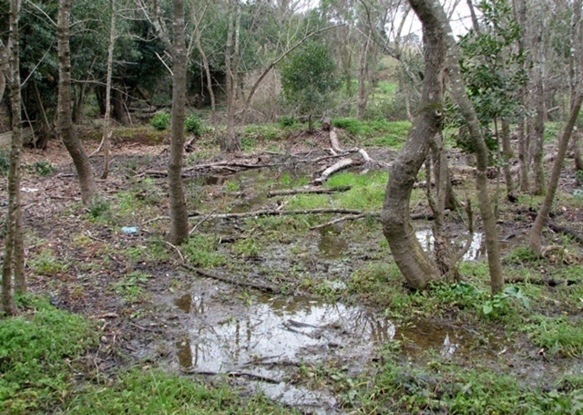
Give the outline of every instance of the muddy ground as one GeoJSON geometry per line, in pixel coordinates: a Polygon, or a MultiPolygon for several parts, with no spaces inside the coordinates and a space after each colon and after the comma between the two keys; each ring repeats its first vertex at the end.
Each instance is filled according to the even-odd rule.
{"type": "MultiPolygon", "coordinates": [[[[166,179],[155,173],[166,170],[167,144],[149,145],[141,140],[114,143],[110,178],[99,183],[103,196],[112,205],[97,213],[81,206],[74,170],[62,145],[52,140],[47,150],[26,150],[24,158],[26,166],[22,187],[29,285],[32,292],[49,295],[54,305],[99,321],[102,342],[94,357],[95,367],[106,375],[124,364],[162,365],[185,374],[209,379],[224,378],[248,391],[260,390],[287,405],[297,407],[307,413],[343,413],[343,398],[317,374],[317,368],[334,367],[347,379],[367,371],[380,360],[387,343],[396,342],[406,360],[428,351],[463,362],[490,361],[494,366],[501,356],[516,364],[516,374],[532,381],[572,366],[572,360],[550,363],[524,336],[512,337],[500,324],[477,325],[459,318],[456,312],[422,316],[402,315],[366,295],[350,295],[351,276],[372,261],[390,263],[390,256],[375,217],[352,221],[294,234],[291,219],[282,233],[277,233],[279,222],[260,230],[253,219],[214,219],[213,214],[279,208],[278,201],[265,196],[266,189],[293,187],[294,180],[302,176],[314,177],[314,172],[330,164],[326,135],[315,135],[307,145],[304,137],[291,140],[279,151],[260,150],[231,159],[232,166],[194,171],[196,164],[212,164],[226,159],[209,151],[189,153],[186,158],[187,196],[194,233],[217,234],[217,252],[228,259],[206,267],[188,260],[187,253],[164,242],[168,211],[166,179]],[[271,230],[274,234],[272,244],[261,243],[259,252],[252,245],[239,242],[263,238],[271,230]],[[34,167],[47,161],[56,169],[43,177],[34,167]],[[194,271],[200,267],[219,278],[208,278],[194,271]],[[244,163],[264,165],[262,169],[241,168],[244,163]],[[189,261],[191,269],[181,265],[189,261]]],[[[535,212],[521,204],[504,206],[499,223],[501,238],[506,251],[523,242],[535,212]]],[[[583,230],[583,211],[571,205],[556,209],[556,221],[581,234],[583,230]]],[[[386,149],[368,149],[372,158],[388,164],[396,153],[386,149]]],[[[466,260],[480,260],[484,254],[479,231],[466,260]]],[[[577,190],[574,175],[567,170],[561,184],[566,195],[577,190]]],[[[419,237],[429,246],[427,235],[430,223],[418,223],[419,237]]],[[[310,227],[332,220],[333,216],[305,219],[310,227]]],[[[463,235],[463,222],[453,220],[452,229],[463,235]]],[[[91,158],[96,171],[100,171],[102,158],[98,155],[91,158]]],[[[6,201],[6,181],[2,182],[1,199],[6,201]]],[[[413,207],[421,213],[426,207],[420,202],[413,207]]],[[[98,143],[87,142],[90,153],[98,143]]],[[[581,256],[580,250],[572,253],[573,260],[581,256]]],[[[386,283],[402,284],[396,277],[386,283]]]]}

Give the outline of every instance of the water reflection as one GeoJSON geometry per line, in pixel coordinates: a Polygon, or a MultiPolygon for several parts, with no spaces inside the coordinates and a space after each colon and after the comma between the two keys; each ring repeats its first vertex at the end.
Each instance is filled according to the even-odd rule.
{"type": "MultiPolygon", "coordinates": [[[[193,296],[193,307],[204,312],[198,314],[201,318],[192,320],[189,345],[192,358],[190,363],[179,357],[181,366],[192,366],[203,371],[221,372],[234,369],[254,362],[281,361],[299,362],[313,359],[318,356],[333,353],[340,348],[343,355],[367,355],[378,345],[394,338],[397,327],[387,318],[379,317],[362,309],[341,304],[328,304],[302,297],[291,298],[266,296],[258,298],[256,303],[248,306],[244,313],[238,312],[226,315],[215,314],[209,309],[205,314],[203,306],[197,306],[193,296]]],[[[180,347],[185,347],[186,342],[182,342],[180,347]]]]}
{"type": "MultiPolygon", "coordinates": [[[[481,232],[474,233],[469,249],[462,258],[462,260],[469,261],[480,259],[485,253],[485,241],[484,234],[481,232]]],[[[415,232],[417,238],[423,248],[426,252],[432,252],[434,248],[434,238],[432,229],[422,229],[415,232]]],[[[453,245],[459,248],[463,246],[468,235],[464,234],[452,241],[453,245]]]]}

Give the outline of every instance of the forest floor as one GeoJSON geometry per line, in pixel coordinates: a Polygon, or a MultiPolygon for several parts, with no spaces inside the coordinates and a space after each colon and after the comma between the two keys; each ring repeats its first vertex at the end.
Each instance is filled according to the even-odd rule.
{"type": "MultiPolygon", "coordinates": [[[[323,194],[273,194],[282,190],[314,188],[311,183],[338,158],[330,157],[327,132],[293,135],[284,142],[263,142],[234,157],[223,158],[212,140],[202,138],[186,156],[185,187],[192,236],[179,248],[164,241],[169,224],[166,171],[168,143],[153,143],[139,134],[113,142],[110,178],[98,181],[103,200],[87,209],[81,205],[74,169],[62,145],[52,140],[47,150],[27,150],[24,156],[25,172],[22,184],[28,283],[32,293],[48,297],[53,307],[82,315],[91,322],[95,339],[74,368],[49,408],[40,402],[25,404],[31,386],[16,387],[6,405],[16,413],[38,412],[81,413],[89,405],[95,413],[115,413],[132,399],[124,373],[132,367],[142,374],[157,370],[206,385],[227,385],[239,396],[253,396],[261,406],[218,406],[207,413],[271,413],[291,410],[308,413],[575,413],[583,410],[583,322],[583,250],[576,240],[564,233],[545,230],[546,258],[535,258],[526,247],[526,237],[542,198],[524,194],[512,205],[499,195],[499,228],[506,279],[513,282],[503,295],[489,298],[487,265],[479,224],[460,266],[461,282],[436,284],[425,292],[408,291],[391,256],[378,219],[388,175],[387,168],[397,151],[384,147],[366,148],[375,163],[361,164],[358,152],[350,155],[359,165],[331,176],[323,186],[334,191],[323,194]],[[89,385],[100,389],[91,399],[78,397],[89,385]]],[[[583,236],[583,194],[570,164],[566,163],[552,218],[556,227],[583,236]]],[[[457,155],[455,163],[456,191],[460,199],[475,199],[471,172],[457,155]]],[[[447,228],[456,247],[468,238],[463,213],[450,212],[447,228]]],[[[431,220],[414,220],[418,238],[429,251],[432,247],[431,220]]],[[[423,185],[413,190],[412,215],[428,216],[423,185]]],[[[144,413],[143,396],[136,393],[135,413],[144,413]]],[[[345,146],[359,146],[348,134],[340,134],[345,146]]],[[[91,157],[96,172],[101,171],[102,155],[91,157]]],[[[191,413],[178,396],[177,413],[191,413]]],[[[25,301],[21,308],[31,317],[34,307],[25,301]]],[[[0,192],[0,200],[7,200],[5,182],[0,192]]],[[[90,153],[98,144],[87,141],[90,153]]]]}

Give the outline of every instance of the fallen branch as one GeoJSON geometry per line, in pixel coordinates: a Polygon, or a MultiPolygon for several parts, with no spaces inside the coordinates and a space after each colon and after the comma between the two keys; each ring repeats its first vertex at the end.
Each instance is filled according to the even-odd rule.
{"type": "Polygon", "coordinates": [[[251,373],[245,372],[234,371],[226,373],[215,372],[211,371],[204,371],[193,369],[181,369],[181,372],[185,374],[197,375],[214,376],[240,377],[244,377],[257,380],[268,383],[279,384],[281,381],[271,378],[251,373]]]}
{"type": "Polygon", "coordinates": [[[328,194],[338,192],[342,192],[350,190],[352,186],[346,185],[342,186],[338,186],[329,188],[315,187],[295,189],[288,189],[268,191],[267,195],[269,197],[280,196],[300,194],[328,194]]]}
{"type": "Polygon", "coordinates": [[[320,176],[313,181],[314,184],[321,184],[327,180],[331,175],[337,172],[353,165],[357,165],[361,163],[359,163],[350,158],[345,158],[338,161],[338,162],[324,170],[320,176]]]}
{"type": "Polygon", "coordinates": [[[281,294],[282,292],[279,288],[274,286],[235,279],[206,270],[201,269],[190,265],[185,263],[180,264],[182,267],[206,277],[234,285],[256,289],[265,292],[276,294],[281,294]]]}
{"type": "Polygon", "coordinates": [[[549,219],[548,226],[549,228],[555,232],[564,234],[569,236],[575,241],[581,245],[583,245],[583,237],[578,234],[573,230],[564,226],[559,225],[554,222],[551,222],[549,219]]]}
{"type": "MultiPolygon", "coordinates": [[[[220,219],[243,218],[258,216],[277,216],[292,215],[315,214],[351,214],[358,215],[363,213],[362,211],[350,209],[332,208],[322,208],[318,209],[293,210],[289,211],[265,210],[237,213],[230,213],[216,214],[212,216],[213,219],[217,218],[220,219]]],[[[203,215],[199,212],[189,213],[189,217],[195,217],[203,215]]]]}
{"type": "Polygon", "coordinates": [[[339,223],[350,220],[357,220],[363,218],[367,216],[380,217],[380,216],[381,215],[377,214],[361,213],[363,214],[345,216],[317,225],[310,227],[310,230],[315,230],[319,229],[339,223]]]}
{"type": "Polygon", "coordinates": [[[563,286],[569,286],[581,283],[581,281],[571,279],[559,280],[551,278],[544,278],[522,277],[515,277],[506,279],[505,283],[528,283],[536,285],[545,285],[550,287],[563,286]]]}

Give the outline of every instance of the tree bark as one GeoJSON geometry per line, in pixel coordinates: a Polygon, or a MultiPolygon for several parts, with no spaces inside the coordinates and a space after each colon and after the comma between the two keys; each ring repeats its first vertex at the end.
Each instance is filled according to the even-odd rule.
{"type": "Polygon", "coordinates": [[[544,154],[544,133],[545,127],[544,123],[546,114],[545,105],[545,89],[544,76],[546,31],[545,26],[545,19],[544,16],[540,24],[539,32],[534,40],[533,48],[536,52],[536,56],[534,66],[534,86],[534,95],[533,97],[535,109],[534,123],[533,127],[534,133],[532,144],[532,164],[534,176],[534,184],[533,193],[537,195],[543,195],[546,190],[546,184],[544,172],[543,158],[544,154]]]}
{"type": "Polygon", "coordinates": [[[221,141],[221,149],[229,153],[240,151],[241,147],[240,141],[236,135],[235,126],[235,99],[238,75],[238,55],[240,15],[240,5],[238,0],[230,0],[234,3],[233,8],[229,13],[227,40],[225,53],[226,75],[227,134],[221,141]]]}
{"type": "Polygon", "coordinates": [[[477,165],[476,176],[476,187],[484,229],[490,276],[491,291],[492,295],[501,291],[504,284],[496,224],[496,219],[493,213],[487,186],[487,172],[489,153],[473,106],[465,91],[465,85],[462,78],[459,65],[459,55],[456,42],[452,34],[450,26],[441,7],[435,7],[443,31],[441,35],[446,38],[449,48],[448,73],[452,85],[451,93],[454,100],[458,105],[467,124],[472,142],[475,149],[477,165]]]}
{"type": "MultiPolygon", "coordinates": [[[[520,192],[528,192],[530,187],[528,173],[528,147],[529,149],[528,137],[525,133],[525,115],[520,113],[518,120],[517,132],[518,136],[518,152],[519,170],[520,192]]],[[[518,48],[520,53],[528,53],[524,45],[526,36],[526,9],[525,0],[513,0],[513,10],[515,18],[518,23],[520,30],[520,35],[517,40],[518,48]]],[[[526,108],[527,92],[526,85],[522,85],[517,92],[522,105],[526,108]]],[[[529,64],[528,59],[525,59],[521,68],[527,72],[529,64]]]]}
{"type": "Polygon", "coordinates": [[[189,231],[188,226],[188,216],[182,180],[183,152],[184,144],[184,129],[186,94],[187,59],[184,32],[185,21],[184,16],[184,5],[183,0],[173,0],[173,89],[171,121],[172,137],[170,149],[170,156],[168,170],[168,176],[170,200],[170,212],[171,222],[168,241],[178,246],[188,238],[189,231]]]}
{"type": "Polygon", "coordinates": [[[110,145],[112,133],[111,122],[111,94],[112,84],[113,62],[113,55],[115,46],[116,32],[116,0],[110,0],[110,10],[111,14],[110,19],[110,27],[107,62],[106,85],[105,111],[103,125],[103,134],[102,138],[104,155],[102,179],[107,179],[109,173],[110,151],[110,145]]]}
{"type": "Polygon", "coordinates": [[[72,121],[70,83],[71,85],[71,69],[69,40],[70,34],[70,22],[71,0],[59,0],[59,4],[57,28],[59,75],[58,108],[58,122],[62,140],[73,161],[78,175],[82,201],[84,205],[90,205],[98,196],[98,192],[92,168],[88,157],[82,144],[77,135],[76,129],[72,121]]]}
{"type": "Polygon", "coordinates": [[[501,138],[503,153],[503,168],[505,179],[507,191],[507,199],[511,201],[515,199],[514,190],[514,184],[512,176],[510,164],[510,160],[513,156],[513,153],[510,141],[510,127],[509,122],[505,117],[501,121],[501,138]]]}
{"type": "Polygon", "coordinates": [[[17,311],[14,300],[14,293],[24,293],[26,289],[24,269],[24,257],[20,197],[21,160],[22,142],[21,99],[19,49],[19,32],[20,0],[11,0],[10,9],[9,74],[12,116],[12,137],[10,163],[8,175],[8,192],[9,202],[6,223],[6,237],[4,249],[4,256],[2,270],[2,305],[4,313],[8,315],[14,315],[17,311]]]}
{"type": "Polygon", "coordinates": [[[410,218],[410,196],[418,173],[428,154],[430,142],[438,131],[440,126],[443,103],[443,86],[447,47],[441,23],[436,17],[436,9],[442,6],[429,0],[408,0],[422,23],[425,46],[424,52],[425,64],[425,74],[421,100],[424,104],[420,109],[406,142],[390,171],[381,216],[383,231],[398,267],[409,285],[417,289],[423,289],[428,282],[439,278],[439,271],[433,262],[423,250],[415,235],[410,218]]]}
{"type": "Polygon", "coordinates": [[[530,232],[529,241],[529,245],[533,252],[540,254],[542,251],[542,230],[548,217],[556,192],[561,171],[571,135],[577,119],[583,100],[583,95],[579,94],[574,100],[569,119],[563,131],[561,138],[559,142],[558,153],[554,163],[550,179],[547,188],[547,192],[536,219],[530,232]]]}

